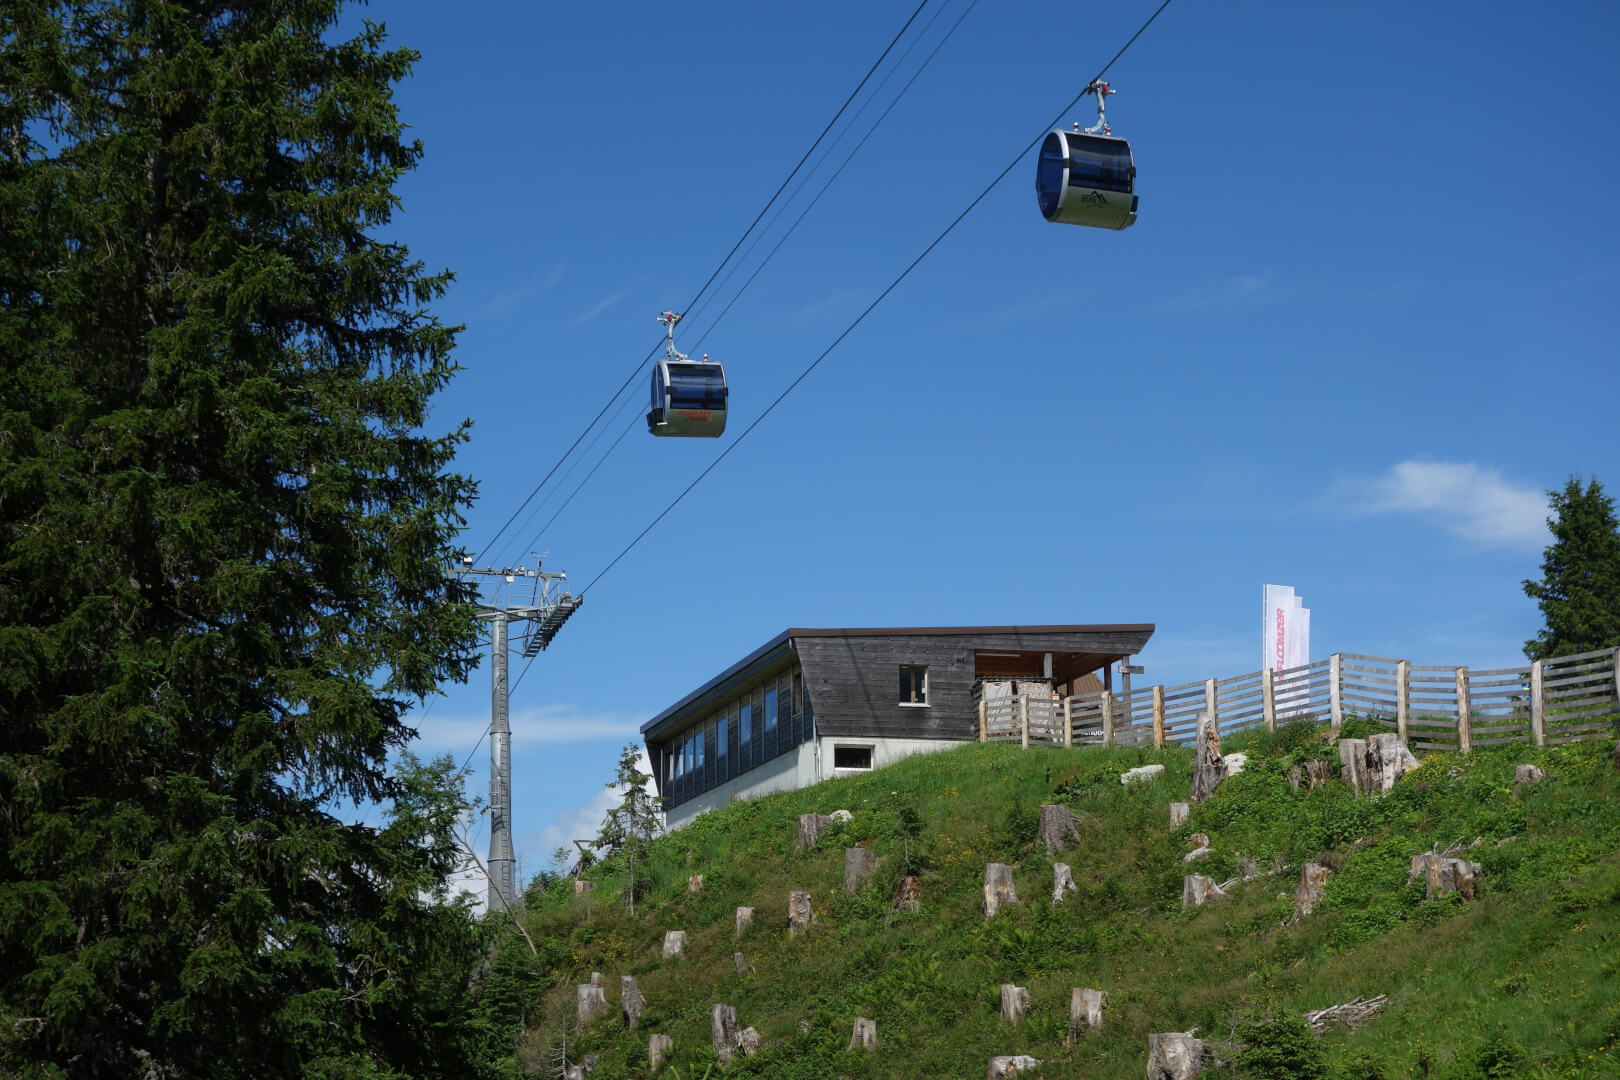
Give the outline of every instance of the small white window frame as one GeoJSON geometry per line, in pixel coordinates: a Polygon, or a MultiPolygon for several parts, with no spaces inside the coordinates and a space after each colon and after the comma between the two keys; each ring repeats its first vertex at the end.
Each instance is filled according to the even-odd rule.
{"type": "Polygon", "coordinates": [[[838,742],[832,744],[833,773],[838,774],[846,774],[865,773],[874,771],[876,767],[876,743],[852,742],[838,742]],[[870,755],[870,764],[864,767],[854,766],[836,766],[837,754],[839,749],[846,749],[867,750],[870,755]]]}
{"type": "Polygon", "coordinates": [[[923,672],[923,694],[924,700],[920,702],[901,701],[896,703],[902,708],[918,709],[931,707],[929,696],[929,664],[899,664],[898,668],[921,668],[923,672]]]}

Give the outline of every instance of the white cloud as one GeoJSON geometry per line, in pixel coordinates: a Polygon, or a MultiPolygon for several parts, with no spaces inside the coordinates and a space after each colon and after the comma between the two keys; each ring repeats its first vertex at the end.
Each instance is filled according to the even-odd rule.
{"type": "MultiPolygon", "coordinates": [[[[532,743],[577,742],[599,740],[631,741],[639,738],[639,727],[644,718],[634,714],[588,710],[570,704],[552,704],[518,710],[510,714],[509,721],[514,745],[532,743]]],[[[444,716],[430,715],[424,720],[417,719],[420,732],[419,748],[426,750],[469,748],[479,741],[490,722],[487,713],[473,716],[461,715],[444,716]]]]}
{"type": "Polygon", "coordinates": [[[580,326],[595,319],[621,300],[630,295],[632,290],[626,289],[612,294],[599,301],[573,320],[571,326],[580,326]]]}
{"type": "MultiPolygon", "coordinates": [[[[570,865],[578,853],[572,841],[594,838],[600,830],[606,813],[619,805],[622,799],[622,787],[603,787],[585,806],[558,813],[538,834],[538,849],[529,856],[534,860],[532,871],[526,864],[525,872],[531,875],[543,865],[549,864],[552,852],[561,846],[570,852],[570,865]]],[[[637,767],[644,773],[650,774],[652,770],[648,755],[643,747],[637,767]]],[[[649,780],[649,788],[656,791],[656,786],[649,780]]]]}
{"type": "Polygon", "coordinates": [[[1485,543],[1539,546],[1547,541],[1547,497],[1541,490],[1514,484],[1497,471],[1472,463],[1406,461],[1394,465],[1387,474],[1374,478],[1341,478],[1330,499],[1341,508],[1360,514],[1401,513],[1418,514],[1435,521],[1456,534],[1485,543]]]}
{"type": "Polygon", "coordinates": [[[1272,281],[1270,274],[1234,274],[1196,284],[1165,300],[1161,305],[1164,310],[1183,311],[1228,306],[1255,297],[1269,289],[1272,281]]]}

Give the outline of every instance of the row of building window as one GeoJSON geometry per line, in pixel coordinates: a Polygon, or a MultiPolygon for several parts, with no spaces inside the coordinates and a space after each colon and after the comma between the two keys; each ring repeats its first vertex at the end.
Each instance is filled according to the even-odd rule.
{"type": "Polygon", "coordinates": [[[717,759],[727,754],[732,730],[736,732],[739,746],[749,744],[756,735],[775,730],[781,715],[800,713],[803,707],[802,675],[795,671],[782,673],[718,710],[702,725],[691,730],[673,747],[666,766],[666,779],[672,780],[702,767],[707,759],[708,747],[712,744],[717,759]]]}

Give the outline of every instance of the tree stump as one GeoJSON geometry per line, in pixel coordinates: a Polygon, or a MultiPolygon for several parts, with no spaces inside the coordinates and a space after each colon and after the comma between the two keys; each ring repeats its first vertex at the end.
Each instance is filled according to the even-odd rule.
{"type": "Polygon", "coordinates": [[[988,1080],[1007,1080],[1022,1072],[1036,1069],[1042,1062],[1028,1055],[1005,1055],[993,1057],[989,1060],[986,1076],[988,1080]]]}
{"type": "Polygon", "coordinates": [[[1170,825],[1172,829],[1187,821],[1190,815],[1190,804],[1183,802],[1171,802],[1169,806],[1170,825]]]}
{"type": "Polygon", "coordinates": [[[736,910],[735,917],[736,934],[740,936],[744,930],[752,925],[755,914],[755,908],[739,906],[736,910]]]}
{"type": "Polygon", "coordinates": [[[1130,769],[1121,774],[1120,781],[1123,786],[1130,786],[1137,783],[1148,783],[1162,774],[1165,767],[1161,764],[1151,764],[1130,769]]]}
{"type": "Polygon", "coordinates": [[[584,893],[595,888],[595,882],[580,878],[574,879],[574,892],[576,896],[582,895],[584,893]]]}
{"type": "Polygon", "coordinates": [[[1202,832],[1195,832],[1188,837],[1189,844],[1194,848],[1207,848],[1211,846],[1211,840],[1207,834],[1202,832]]]}
{"type": "Polygon", "coordinates": [[[745,974],[748,969],[748,964],[742,951],[735,951],[733,955],[734,965],[738,974],[745,974]]]}
{"type": "Polygon", "coordinates": [[[1413,857],[1408,879],[1415,880],[1421,875],[1426,881],[1426,898],[1431,900],[1455,892],[1466,901],[1475,900],[1477,887],[1476,877],[1481,871],[1481,866],[1468,860],[1450,857],[1431,851],[1413,857]]]}
{"type": "Polygon", "coordinates": [[[586,1073],[582,1065],[565,1065],[563,1076],[563,1080],[585,1080],[586,1073]]]}
{"type": "Polygon", "coordinates": [[[1341,739],[1338,743],[1341,780],[1359,794],[1368,790],[1365,765],[1366,757],[1366,741],[1357,739],[1341,739]]]}
{"type": "Polygon", "coordinates": [[[589,981],[591,984],[600,986],[605,985],[603,977],[600,972],[590,972],[589,981]]]}
{"type": "Polygon", "coordinates": [[[1071,867],[1062,863],[1055,863],[1053,867],[1054,875],[1054,881],[1052,899],[1053,905],[1062,902],[1066,893],[1071,892],[1077,892],[1077,886],[1073,880],[1071,867]]]}
{"type": "Polygon", "coordinates": [[[722,1066],[729,1065],[735,1053],[739,1033],[735,1009],[727,1004],[714,1004],[711,1009],[711,1041],[713,1051],[722,1066]]]}
{"type": "Polygon", "coordinates": [[[1195,1037],[1194,1031],[1149,1034],[1149,1057],[1146,1069],[1146,1080],[1190,1080],[1202,1073],[1206,1060],[1212,1056],[1207,1041],[1195,1037]]]}
{"type": "Polygon", "coordinates": [[[858,1018],[854,1021],[852,1037],[846,1052],[858,1049],[873,1050],[878,1049],[878,1044],[875,1021],[870,1019],[858,1018]]]}
{"type": "Polygon", "coordinates": [[[762,1038],[755,1028],[751,1026],[741,1030],[737,1034],[737,1047],[746,1056],[751,1056],[759,1052],[762,1046],[762,1038]]]}
{"type": "Polygon", "coordinates": [[[1534,784],[1545,779],[1546,775],[1545,771],[1537,766],[1525,764],[1516,765],[1515,776],[1515,785],[1534,784]]]}
{"type": "Polygon", "coordinates": [[[703,885],[703,874],[696,874],[689,877],[687,889],[688,893],[696,893],[701,892],[703,885]]]}
{"type": "Polygon", "coordinates": [[[813,920],[813,910],[811,894],[806,891],[791,891],[788,908],[790,932],[796,934],[805,930],[810,926],[813,920]]]}
{"type": "Polygon", "coordinates": [[[1027,1011],[1029,998],[1028,989],[1011,984],[1002,984],[1000,989],[1001,1007],[1000,1015],[1003,1022],[1012,1023],[1022,1022],[1027,1011]]]}
{"type": "Polygon", "coordinates": [[[673,1047],[673,1041],[670,1036],[663,1034],[652,1034],[649,1039],[648,1054],[650,1069],[655,1072],[661,1067],[672,1053],[673,1047]]]}
{"type": "Polygon", "coordinates": [[[846,893],[856,894],[876,868],[877,856],[874,851],[861,847],[852,847],[845,850],[844,874],[843,884],[846,893]]]}
{"type": "Polygon", "coordinates": [[[813,848],[819,836],[830,827],[832,820],[830,816],[817,813],[799,814],[795,846],[796,853],[813,848]]]}
{"type": "Polygon", "coordinates": [[[1225,775],[1223,759],[1221,758],[1218,727],[1206,710],[1198,713],[1195,749],[1195,768],[1189,801],[1195,803],[1204,801],[1212,794],[1225,775]]]}
{"type": "Polygon", "coordinates": [[[1224,898],[1226,894],[1214,879],[1201,875],[1194,874],[1184,877],[1183,908],[1191,906],[1201,906],[1209,900],[1224,898]]]}
{"type": "Polygon", "coordinates": [[[582,1056],[580,1064],[580,1068],[585,1076],[588,1076],[595,1072],[597,1064],[598,1056],[596,1053],[587,1053],[582,1056]]]}
{"type": "Polygon", "coordinates": [[[1103,1023],[1103,1013],[1106,1002],[1106,993],[1100,990],[1084,988],[1072,988],[1069,1026],[1066,1045],[1071,1045],[1078,1035],[1082,1025],[1094,1031],[1100,1030],[1103,1023]]]}
{"type": "Polygon", "coordinates": [[[1330,873],[1329,868],[1314,862],[1306,862],[1302,868],[1301,879],[1295,895],[1295,918],[1299,919],[1311,914],[1323,898],[1325,885],[1330,873]]]}
{"type": "Polygon", "coordinates": [[[1397,733],[1380,733],[1373,735],[1366,743],[1364,781],[1369,792],[1389,792],[1405,773],[1417,768],[1420,762],[1397,733]]]}
{"type": "Polygon", "coordinates": [[[686,942],[686,932],[682,930],[671,930],[666,933],[663,946],[663,956],[665,960],[684,957],[684,950],[686,942]]]}
{"type": "Polygon", "coordinates": [[[1048,858],[1052,858],[1061,851],[1080,840],[1079,819],[1066,805],[1041,805],[1037,839],[1044,847],[1048,858]]]}
{"type": "Polygon", "coordinates": [[[920,911],[921,895],[922,890],[920,878],[914,875],[910,875],[903,878],[900,884],[895,904],[897,909],[915,913],[920,911]]]}
{"type": "Polygon", "coordinates": [[[609,1011],[603,988],[599,985],[589,983],[577,985],[577,1020],[580,1027],[584,1027],[597,1017],[609,1011]]]}
{"type": "Polygon", "coordinates": [[[983,891],[983,908],[986,919],[993,918],[1004,905],[1019,903],[1015,890],[1010,866],[999,863],[989,863],[986,868],[983,891]]]}
{"type": "Polygon", "coordinates": [[[1240,774],[1246,766],[1248,759],[1248,755],[1240,752],[1233,752],[1222,757],[1224,777],[1228,777],[1240,774]]]}
{"type": "Polygon", "coordinates": [[[620,993],[621,1009],[629,1029],[634,1030],[637,1026],[645,1007],[645,999],[640,991],[635,976],[620,976],[620,993]]]}

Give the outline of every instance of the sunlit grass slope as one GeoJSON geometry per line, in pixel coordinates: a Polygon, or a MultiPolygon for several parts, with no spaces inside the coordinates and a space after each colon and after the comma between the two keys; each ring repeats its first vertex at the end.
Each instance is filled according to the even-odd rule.
{"type": "Polygon", "coordinates": [[[528,1036],[532,1048],[553,1045],[574,1019],[575,986],[600,971],[616,1007],[619,974],[636,975],[648,1006],[635,1033],[616,1014],[568,1037],[569,1058],[598,1054],[598,1077],[646,1077],[648,1033],[670,1034],[681,1080],[710,1067],[709,1006],[724,1001],[764,1037],[764,1052],[731,1065],[727,1076],[981,1078],[991,1054],[1028,1053],[1044,1061],[1039,1077],[1142,1077],[1149,1032],[1192,1029],[1223,1042],[1264,1042],[1277,1017],[1384,993],[1391,1004],[1369,1027],[1311,1039],[1291,1065],[1235,1064],[1219,1075],[1372,1077],[1620,1076],[1620,785],[1609,743],[1431,756],[1380,800],[1358,799],[1337,781],[1315,791],[1291,789],[1285,771],[1307,757],[1336,758],[1334,747],[1309,725],[1228,738],[1225,749],[1250,752],[1250,764],[1172,831],[1166,807],[1189,792],[1192,756],[1187,750],[1022,750],[1010,745],[969,745],[862,776],[728,807],[660,840],[637,873],[643,883],[633,918],[625,907],[627,869],[618,858],[590,871],[599,887],[580,898],[564,883],[530,897],[528,922],[553,980],[528,1036]],[[1484,867],[1481,899],[1428,901],[1407,875],[1413,853],[1479,840],[1468,855],[1484,867]],[[1063,803],[1083,816],[1082,842],[1056,858],[1071,865],[1080,891],[1052,905],[1052,861],[1033,842],[1041,803],[1063,803]],[[1183,912],[1182,877],[1191,869],[1223,881],[1243,874],[1245,857],[1276,873],[1232,886],[1230,898],[1183,912]],[[1109,994],[1105,1029],[1064,1047],[1071,987],[1100,987],[1109,994]],[[1020,905],[987,922],[980,913],[981,882],[988,861],[1013,864],[1020,905]],[[1288,926],[1300,865],[1308,859],[1335,865],[1321,910],[1288,926]],[[855,815],[805,853],[794,853],[796,815],[845,808],[855,815]],[[855,896],[842,890],[843,850],[859,843],[882,856],[877,875],[855,896]],[[998,1020],[1000,984],[1029,987],[1030,1016],[1017,1026],[998,1020]],[[815,925],[796,937],[787,932],[788,892],[797,888],[813,893],[815,925]],[[846,1053],[855,1017],[875,1018],[882,1046],[876,1053],[846,1053]],[[922,876],[922,912],[895,911],[896,886],[907,871],[922,876]],[[1118,782],[1123,770],[1156,761],[1167,767],[1158,781],[1127,789],[1118,782]],[[1193,831],[1209,834],[1214,855],[1188,867],[1181,863],[1193,831]],[[661,942],[671,928],[688,932],[685,959],[664,962],[661,942]],[[1515,763],[1544,765],[1548,780],[1515,790],[1515,763]],[[759,909],[753,928],[736,937],[733,912],[741,904],[759,909]],[[686,891],[692,874],[704,875],[700,893],[686,891]]]}

